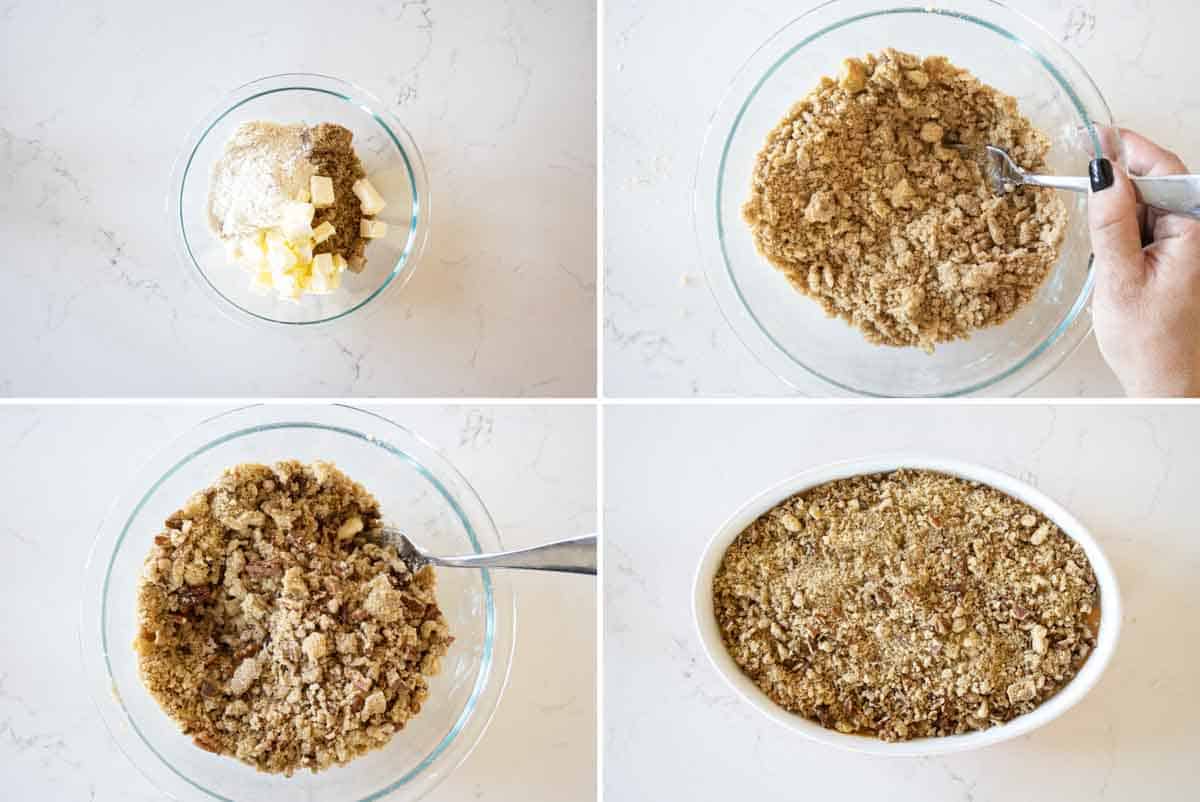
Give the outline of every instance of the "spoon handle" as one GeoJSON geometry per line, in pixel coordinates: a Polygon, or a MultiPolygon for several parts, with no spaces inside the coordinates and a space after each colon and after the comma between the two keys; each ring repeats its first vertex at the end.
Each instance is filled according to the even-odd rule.
{"type": "Polygon", "coordinates": [[[488,554],[453,557],[428,557],[429,562],[437,566],[479,568],[506,568],[551,571],[593,575],[597,574],[596,535],[587,535],[524,549],[488,554]]]}
{"type": "MultiPolygon", "coordinates": [[[[1168,212],[1200,220],[1200,175],[1171,175],[1167,176],[1129,176],[1139,195],[1140,203],[1168,212]]],[[[1090,189],[1090,180],[1086,177],[1068,177],[1025,174],[1023,178],[1026,184],[1063,190],[1087,193],[1090,189]]]]}

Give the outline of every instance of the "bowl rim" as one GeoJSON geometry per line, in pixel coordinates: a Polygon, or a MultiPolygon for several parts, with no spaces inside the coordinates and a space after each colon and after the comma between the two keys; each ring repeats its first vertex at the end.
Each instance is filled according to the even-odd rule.
{"type": "MultiPolygon", "coordinates": [[[[722,192],[728,147],[746,109],[762,84],[793,52],[835,29],[867,18],[901,13],[934,14],[974,23],[1000,34],[1033,55],[1069,95],[1099,155],[1100,145],[1096,125],[1113,126],[1113,117],[1109,103],[1084,65],[1036,20],[998,0],[945,0],[941,5],[910,0],[825,0],[785,23],[759,44],[735,71],[710,116],[696,164],[692,188],[692,216],[694,236],[710,293],[729,329],[762,366],[795,392],[813,391],[863,397],[891,397],[881,391],[852,386],[820,371],[797,358],[762,324],[745,299],[729,264],[721,215],[722,192]],[[1052,54],[1079,72],[1082,82],[1095,94],[1101,114],[1089,116],[1073,85],[1041,51],[1030,46],[1025,37],[959,9],[958,5],[973,5],[1011,16],[1047,39],[1052,54]],[[853,14],[801,37],[758,76],[750,72],[772,47],[782,42],[793,28],[811,22],[810,18],[855,3],[872,2],[874,10],[853,14]],[[748,77],[756,79],[745,98],[739,92],[739,83],[748,77]]],[[[1018,396],[1047,377],[1088,338],[1092,331],[1091,299],[1095,284],[1094,255],[1089,255],[1086,275],[1079,295],[1063,308],[1063,316],[1047,336],[1017,362],[990,377],[941,392],[894,394],[897,398],[957,397],[986,394],[1018,396]]]]}
{"type": "MultiPolygon", "coordinates": [[[[303,405],[248,404],[207,417],[172,439],[147,460],[123,485],[100,524],[84,564],[79,609],[79,642],[81,662],[92,701],[112,740],[135,768],[158,790],[177,800],[197,793],[206,799],[228,799],[187,776],[142,735],[120,696],[112,672],[104,626],[110,568],[130,522],[144,503],[175,470],[211,448],[240,436],[274,429],[303,426],[356,437],[412,464],[442,495],[460,519],[477,554],[481,550],[480,537],[501,549],[502,543],[491,514],[469,481],[438,449],[414,431],[375,412],[339,403],[303,405]],[[457,496],[430,472],[430,463],[461,486],[457,496]],[[394,446],[388,434],[412,440],[403,447],[394,446]],[[264,414],[273,420],[266,424],[243,419],[264,414]],[[343,418],[340,422],[313,423],[322,416],[343,418]],[[346,429],[347,421],[356,421],[364,431],[346,429]],[[423,462],[408,452],[419,449],[423,462]],[[465,514],[463,504],[476,509],[465,514]]],[[[425,796],[468,758],[492,721],[509,680],[516,633],[516,593],[507,577],[480,568],[487,608],[482,657],[472,692],[450,728],[428,754],[399,777],[361,798],[360,802],[383,799],[410,789],[414,800],[425,796]]],[[[353,769],[353,763],[330,771],[353,769]]]]}
{"type": "Polygon", "coordinates": [[[692,620],[709,663],[736,695],[771,721],[808,740],[853,752],[884,756],[931,756],[974,750],[1019,737],[1049,723],[1075,705],[1096,685],[1113,656],[1120,633],[1122,604],[1116,576],[1108,560],[1090,531],[1072,514],[1040,490],[1009,474],[981,464],[909,451],[899,451],[819,465],[789,477],[751,496],[715,530],[700,554],[692,585],[692,620]],[[799,492],[836,479],[896,470],[902,468],[931,470],[986,484],[1038,509],[1083,548],[1097,578],[1101,601],[1100,627],[1095,648],[1075,676],[1054,695],[1030,712],[986,730],[965,734],[889,743],[872,737],[840,733],[779,707],[743,673],[726,650],[717,626],[712,603],[712,581],[728,546],[744,528],[779,502],[799,492]]]}
{"type": "Polygon", "coordinates": [[[363,319],[382,305],[373,302],[401,289],[410,281],[428,244],[432,213],[432,191],[424,158],[409,130],[381,99],[355,83],[323,73],[290,72],[266,75],[241,84],[224,95],[189,131],[176,157],[170,175],[165,206],[168,226],[174,233],[174,246],[179,262],[205,295],[230,319],[256,327],[275,330],[308,331],[321,330],[347,319],[358,311],[363,319]],[[196,153],[214,127],[231,112],[250,101],[268,94],[298,90],[318,92],[341,99],[369,115],[383,128],[400,154],[406,168],[413,197],[408,239],[402,252],[382,283],[360,302],[336,314],[314,320],[284,321],[250,311],[217,289],[195,259],[187,236],[182,199],[183,189],[191,172],[196,153]],[[280,82],[300,84],[276,86],[280,82]]]}

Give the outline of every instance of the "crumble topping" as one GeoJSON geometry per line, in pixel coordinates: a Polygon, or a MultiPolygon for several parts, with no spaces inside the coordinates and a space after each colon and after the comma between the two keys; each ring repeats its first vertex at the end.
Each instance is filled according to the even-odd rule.
{"type": "Polygon", "coordinates": [[[1019,112],[1016,101],[941,57],[925,58],[889,50],[845,62],[839,81],[827,77],[770,132],[754,166],[751,193],[742,210],[760,253],[785,275],[797,291],[818,301],[828,315],[848,321],[873,344],[933,349],[935,344],[967,338],[974,330],[1003,323],[1034,296],[1057,260],[1067,221],[1066,206],[1053,190],[1025,187],[998,198],[977,163],[945,144],[995,145],[1006,150],[1023,169],[1044,172],[1050,140],[1019,112]]]}
{"type": "Polygon", "coordinates": [[[1096,644],[1100,607],[1096,579],[1082,548],[1039,512],[993,488],[940,473],[909,469],[832,481],[782,501],[744,530],[727,549],[713,583],[714,610],[725,646],[743,672],[778,705],[833,729],[896,741],[980,731],[1029,712],[1060,690],[1079,670],[1096,644]]]}
{"type": "Polygon", "coordinates": [[[135,643],[142,681],[158,703],[203,750],[234,757],[262,771],[292,774],[297,769],[321,770],[382,746],[417,713],[428,696],[427,677],[436,674],[452,640],[435,596],[435,575],[428,565],[414,573],[391,546],[380,546],[380,513],[376,498],[329,463],[284,461],[272,465],[242,464],[226,470],[214,485],[196,494],[166,521],[146,560],[138,597],[139,633],[135,643]]]}

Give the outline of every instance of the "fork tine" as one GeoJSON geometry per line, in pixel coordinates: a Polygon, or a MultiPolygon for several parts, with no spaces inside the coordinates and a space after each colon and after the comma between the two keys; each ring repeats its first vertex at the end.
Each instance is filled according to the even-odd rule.
{"type": "Polygon", "coordinates": [[[963,157],[975,162],[981,170],[993,193],[999,196],[1005,195],[1011,188],[1020,184],[1021,171],[1005,150],[989,145],[971,145],[956,143],[951,143],[944,146],[960,151],[963,157]]]}
{"type": "Polygon", "coordinates": [[[405,534],[399,530],[385,527],[383,533],[385,544],[393,545],[396,549],[399,557],[411,567],[414,571],[431,562],[430,558],[405,534]]]}

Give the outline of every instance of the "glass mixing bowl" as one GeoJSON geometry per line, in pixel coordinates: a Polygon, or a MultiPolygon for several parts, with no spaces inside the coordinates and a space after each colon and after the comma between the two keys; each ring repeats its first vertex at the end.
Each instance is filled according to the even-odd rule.
{"type": "Polygon", "coordinates": [[[137,632],[136,593],[143,562],[165,519],[194,492],[211,484],[225,467],[248,461],[268,463],[285,458],[330,460],[374,494],[380,503],[385,521],[415,536],[433,551],[451,554],[500,550],[500,539],[487,509],[464,477],[425,441],[397,424],[370,413],[342,406],[241,408],[207,420],[169,446],[141,471],[104,520],[88,560],[81,604],[81,650],[88,687],[108,729],[124,753],[152,783],[175,800],[336,800],[418,799],[465,760],[488,726],[506,682],[514,641],[514,595],[505,578],[483,570],[439,569],[437,595],[455,641],[442,661],[442,672],[430,680],[430,696],[419,714],[383,748],[321,773],[298,772],[291,778],[261,773],[238,761],[199,750],[141,685],[133,643],[137,632]]]}
{"type": "Polygon", "coordinates": [[[314,327],[345,319],[357,310],[376,306],[385,293],[403,286],[412,276],[428,238],[431,194],[423,158],[409,133],[381,101],[354,85],[325,75],[285,74],[262,78],[235,89],[203,119],[189,137],[173,171],[168,207],[168,225],[177,232],[176,243],[183,264],[224,311],[239,319],[275,327],[314,327]],[[344,272],[341,288],[330,295],[305,295],[297,303],[280,299],[276,293],[259,294],[250,288],[250,274],[227,258],[223,243],[209,230],[207,208],[211,169],[223,153],[225,145],[240,124],[258,119],[287,124],[338,123],[353,132],[353,144],[368,177],[389,205],[376,218],[389,224],[388,236],[369,241],[366,250],[366,265],[362,273],[344,272]]]}
{"type": "Polygon", "coordinates": [[[709,284],[726,319],[742,341],[773,372],[798,391],[816,394],[928,397],[974,394],[1016,395],[1050,372],[1086,338],[1092,328],[1088,302],[1093,284],[1085,195],[1062,193],[1071,217],[1060,256],[1037,295],[1007,323],[975,332],[969,340],[939,345],[932,356],[916,348],[875,347],[842,320],[827,318],[819,305],[795,291],[780,272],[758,254],[740,211],[749,194],[753,163],[767,136],[796,101],[815,88],[822,76],[836,75],[843,58],[894,48],[924,56],[943,55],[991,85],[1017,98],[1022,112],[1053,140],[1047,163],[1056,174],[1086,175],[1089,162],[1101,154],[1095,124],[1111,125],[1112,114],[1097,87],[1079,63],[1040,26],[994,0],[945,0],[918,3],[899,0],[835,0],[814,9],[783,27],[755,52],[737,74],[711,121],[699,163],[694,194],[695,225],[709,284]]]}

